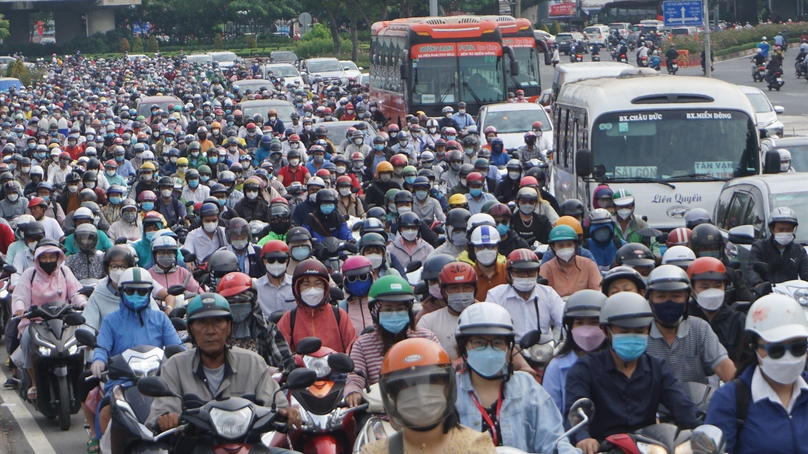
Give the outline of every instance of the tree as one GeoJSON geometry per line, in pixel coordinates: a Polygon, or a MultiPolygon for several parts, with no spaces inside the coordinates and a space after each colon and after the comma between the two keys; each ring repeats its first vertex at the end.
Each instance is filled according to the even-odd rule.
{"type": "Polygon", "coordinates": [[[122,37],[120,40],[119,46],[119,50],[124,53],[130,52],[131,49],[129,41],[126,37],[122,37]]]}
{"type": "Polygon", "coordinates": [[[220,50],[224,49],[224,47],[222,39],[221,34],[217,33],[214,37],[214,49],[220,50]]]}
{"type": "Polygon", "coordinates": [[[557,34],[561,33],[561,29],[560,25],[557,20],[554,20],[552,24],[552,26],[550,30],[550,33],[554,35],[559,35],[557,34]]]}
{"type": "Polygon", "coordinates": [[[250,34],[252,35],[248,36],[247,43],[247,47],[252,49],[257,47],[256,37],[254,34],[250,34]]]}
{"type": "Polygon", "coordinates": [[[134,43],[132,46],[132,52],[138,54],[143,53],[144,49],[142,41],[140,37],[135,37],[134,39],[134,43]]]}
{"type": "Polygon", "coordinates": [[[10,30],[9,32],[10,25],[8,20],[6,20],[4,16],[0,14],[0,39],[5,39],[9,37],[10,35],[10,30]]]}
{"type": "Polygon", "coordinates": [[[149,53],[158,53],[159,51],[159,45],[157,40],[156,39],[155,35],[152,34],[149,38],[147,44],[149,53]]]}

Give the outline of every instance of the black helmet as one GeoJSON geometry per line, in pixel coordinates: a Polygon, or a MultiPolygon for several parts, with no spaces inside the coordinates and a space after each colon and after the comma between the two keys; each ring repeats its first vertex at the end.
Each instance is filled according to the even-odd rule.
{"type": "Polygon", "coordinates": [[[686,227],[692,230],[692,229],[701,224],[708,223],[712,223],[712,221],[709,213],[706,209],[702,208],[695,208],[685,213],[685,219],[686,227]]]}
{"type": "Polygon", "coordinates": [[[375,218],[380,220],[384,223],[386,220],[386,216],[387,214],[384,208],[377,206],[370,208],[366,213],[366,218],[375,218]]]}
{"type": "Polygon", "coordinates": [[[95,171],[87,171],[83,174],[82,178],[83,182],[93,181],[97,181],[97,172],[95,171]]]}
{"type": "Polygon", "coordinates": [[[66,183],[77,183],[82,180],[82,176],[78,173],[74,172],[71,172],[66,175],[65,179],[66,183]]]}
{"type": "Polygon", "coordinates": [[[471,216],[470,212],[463,208],[455,208],[448,211],[446,219],[446,225],[464,231],[466,230],[468,221],[471,216]]]}
{"type": "Polygon", "coordinates": [[[383,222],[377,218],[373,217],[368,217],[362,221],[360,225],[360,234],[363,238],[367,233],[378,233],[386,237],[386,233],[383,222]]]}
{"type": "Polygon", "coordinates": [[[603,294],[608,296],[608,288],[611,283],[619,279],[627,279],[633,281],[639,290],[645,291],[646,285],[642,277],[639,272],[628,266],[618,266],[608,271],[603,277],[601,285],[603,294]]]}
{"type": "Polygon", "coordinates": [[[456,261],[456,259],[450,255],[446,254],[436,254],[427,258],[423,265],[421,277],[423,281],[437,280],[440,272],[446,264],[451,263],[456,261]]]}
{"type": "Polygon", "coordinates": [[[651,266],[655,264],[655,260],[653,255],[647,247],[640,243],[628,243],[620,248],[617,252],[615,259],[615,262],[619,265],[625,265],[633,267],[638,266],[651,266]]]}
{"type": "Polygon", "coordinates": [[[336,204],[338,199],[336,191],[332,189],[323,189],[318,191],[316,197],[316,202],[318,206],[325,203],[329,203],[336,204]]]}
{"type": "Polygon", "coordinates": [[[218,250],[211,254],[207,261],[209,270],[211,271],[214,277],[222,277],[226,274],[232,272],[236,272],[240,270],[237,256],[234,252],[227,250],[218,250]]]}
{"type": "Polygon", "coordinates": [[[405,227],[415,228],[419,228],[421,221],[417,214],[413,212],[405,212],[398,217],[398,229],[400,230],[405,227]]]}
{"type": "Polygon", "coordinates": [[[583,204],[580,200],[576,199],[570,199],[563,202],[560,206],[558,216],[564,216],[581,217],[584,215],[585,209],[583,204]]]}
{"type": "Polygon", "coordinates": [[[386,248],[387,244],[386,239],[382,235],[377,233],[372,232],[362,236],[362,237],[358,245],[360,250],[360,254],[364,251],[365,247],[374,246],[386,248]]]}
{"type": "Polygon", "coordinates": [[[394,195],[394,204],[405,203],[413,203],[413,196],[411,192],[407,190],[401,190],[394,195]]]}
{"type": "Polygon", "coordinates": [[[43,224],[38,221],[35,221],[24,224],[23,231],[26,238],[44,238],[45,234],[45,230],[43,224]]]}
{"type": "Polygon", "coordinates": [[[113,245],[105,254],[103,258],[103,267],[106,271],[112,261],[123,260],[126,262],[126,268],[130,268],[136,266],[135,256],[133,252],[133,249],[128,246],[122,245],[113,245]]]}
{"type": "Polygon", "coordinates": [[[165,187],[167,186],[172,188],[173,190],[174,182],[171,178],[172,177],[164,176],[160,178],[158,183],[158,187],[165,187]]]}
{"type": "Polygon", "coordinates": [[[471,164],[462,164],[461,169],[460,167],[459,174],[460,178],[463,178],[468,176],[469,174],[475,170],[473,165],[471,164]]]}
{"type": "Polygon", "coordinates": [[[717,249],[719,252],[719,258],[723,255],[724,239],[719,228],[711,224],[704,223],[698,225],[692,229],[690,239],[690,247],[697,257],[701,257],[700,252],[707,251],[711,251],[717,249]]]}
{"type": "Polygon", "coordinates": [[[216,204],[212,203],[203,203],[199,210],[199,214],[200,218],[208,216],[219,216],[219,212],[218,201],[216,204]]]}
{"type": "Polygon", "coordinates": [[[286,240],[287,244],[297,241],[311,241],[312,237],[310,232],[306,228],[297,226],[299,227],[292,227],[287,233],[286,240]]]}

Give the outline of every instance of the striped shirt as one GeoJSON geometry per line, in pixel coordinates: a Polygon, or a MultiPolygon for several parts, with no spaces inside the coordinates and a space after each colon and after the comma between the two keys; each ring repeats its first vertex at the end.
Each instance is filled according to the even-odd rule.
{"type": "MultiPolygon", "coordinates": [[[[379,380],[381,368],[384,356],[383,345],[381,338],[376,331],[360,336],[353,345],[350,355],[354,362],[356,371],[362,371],[368,379],[370,385],[377,383],[379,380]]],[[[347,396],[354,392],[361,392],[364,387],[364,379],[355,373],[351,373],[348,377],[348,382],[345,388],[344,395],[347,396]]],[[[417,326],[415,331],[408,330],[407,334],[407,338],[424,338],[432,340],[437,343],[439,343],[437,336],[430,330],[417,326]]]]}
{"type": "Polygon", "coordinates": [[[668,344],[658,329],[656,323],[652,324],[647,347],[647,353],[652,356],[664,360],[673,371],[674,375],[680,383],[693,382],[708,384],[707,376],[714,374],[715,367],[728,356],[726,349],[719,341],[717,336],[707,322],[697,317],[689,317],[678,324],[676,336],[672,344],[668,344]]]}

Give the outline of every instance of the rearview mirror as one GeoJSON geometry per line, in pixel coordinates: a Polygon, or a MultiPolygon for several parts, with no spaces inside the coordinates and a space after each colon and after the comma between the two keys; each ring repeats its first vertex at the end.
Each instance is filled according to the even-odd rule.
{"type": "Polygon", "coordinates": [[[75,313],[71,313],[64,316],[64,322],[69,326],[79,326],[84,325],[86,321],[82,314],[75,313]]]}
{"type": "Polygon", "coordinates": [[[358,254],[359,250],[356,244],[351,242],[347,242],[342,245],[342,250],[354,254],[358,254]]]}
{"type": "Polygon", "coordinates": [[[181,344],[176,344],[174,345],[170,345],[165,347],[164,352],[165,357],[168,358],[178,353],[185,351],[185,350],[181,344]]]}
{"type": "Polygon", "coordinates": [[[770,274],[771,272],[771,268],[769,264],[768,263],[760,262],[755,262],[752,266],[753,270],[757,273],[764,277],[770,274]]]}
{"type": "Polygon", "coordinates": [[[406,268],[406,272],[409,273],[416,271],[422,267],[422,262],[418,260],[414,260],[410,262],[409,262],[406,268]]]}
{"type": "Polygon", "coordinates": [[[732,227],[728,232],[728,240],[734,244],[747,244],[745,245],[753,244],[755,240],[755,234],[756,234],[754,226],[750,225],[741,225],[743,226],[732,227]]]}
{"type": "Polygon", "coordinates": [[[409,66],[405,63],[404,63],[399,66],[400,78],[403,80],[407,80],[410,78],[409,71],[409,66]]]}
{"type": "Polygon", "coordinates": [[[186,322],[182,319],[177,317],[171,317],[170,320],[175,330],[180,331],[185,331],[187,330],[187,326],[186,322]]]}
{"type": "Polygon", "coordinates": [[[172,318],[176,317],[177,318],[184,318],[187,312],[187,307],[183,306],[181,307],[176,307],[170,312],[169,317],[172,318]]]}
{"type": "Polygon", "coordinates": [[[783,106],[776,106],[778,105],[774,106],[774,112],[777,114],[782,114],[786,111],[785,110],[783,106]]]}
{"type": "Polygon", "coordinates": [[[586,419],[590,419],[593,415],[595,410],[594,404],[589,398],[581,398],[574,402],[569,411],[568,420],[570,426],[574,426],[582,422],[586,419]]]}
{"type": "Polygon", "coordinates": [[[173,285],[169,287],[167,291],[169,295],[176,296],[182,295],[185,291],[185,287],[181,285],[173,285]]]}
{"type": "Polygon", "coordinates": [[[296,344],[295,349],[295,353],[301,355],[307,355],[315,352],[319,350],[322,346],[322,342],[319,338],[313,337],[307,337],[302,339],[296,344]]]}
{"type": "Polygon", "coordinates": [[[715,426],[707,424],[700,426],[693,430],[690,442],[694,453],[705,453],[716,454],[725,452],[726,444],[726,440],[722,430],[715,426]]]}
{"type": "Polygon", "coordinates": [[[520,339],[519,344],[522,349],[526,349],[531,347],[539,342],[541,338],[541,333],[537,330],[532,330],[525,333],[520,339]]]}
{"type": "Polygon", "coordinates": [[[576,153],[575,159],[576,169],[576,173],[581,177],[585,177],[591,175],[593,171],[593,166],[591,156],[591,151],[588,149],[579,149],[576,153]]]}
{"type": "Polygon", "coordinates": [[[332,301],[341,301],[345,299],[345,297],[344,293],[340,288],[336,287],[331,287],[329,291],[329,296],[332,301]]]}
{"type": "Polygon", "coordinates": [[[8,274],[9,275],[16,273],[16,269],[13,265],[9,264],[5,264],[2,268],[4,273],[8,274]]]}
{"type": "Polygon", "coordinates": [[[519,65],[518,61],[512,60],[509,66],[510,74],[515,77],[519,75],[519,65]]]}
{"type": "Polygon", "coordinates": [[[775,174],[780,173],[780,156],[778,151],[774,150],[770,150],[765,153],[764,158],[764,163],[763,174],[775,174]]]}
{"type": "Polygon", "coordinates": [[[314,370],[302,368],[293,370],[287,377],[286,382],[286,387],[290,389],[302,389],[313,385],[317,378],[317,374],[314,370]]]}
{"type": "Polygon", "coordinates": [[[329,366],[333,372],[342,373],[349,373],[354,371],[355,367],[354,363],[351,357],[346,354],[340,353],[333,353],[328,356],[327,361],[329,366]]]}
{"type": "Polygon", "coordinates": [[[85,329],[79,329],[75,331],[75,336],[79,344],[86,346],[95,348],[97,345],[97,339],[95,334],[89,330],[85,329]]]}
{"type": "Polygon", "coordinates": [[[151,397],[180,397],[171,391],[166,382],[161,377],[153,376],[141,378],[137,383],[137,387],[141,394],[151,397]]]}

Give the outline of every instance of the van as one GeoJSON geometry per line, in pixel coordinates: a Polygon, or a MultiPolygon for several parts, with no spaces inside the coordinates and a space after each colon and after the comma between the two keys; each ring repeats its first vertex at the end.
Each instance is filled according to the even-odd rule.
{"type": "Polygon", "coordinates": [[[0,92],[8,92],[12,86],[15,90],[19,90],[23,87],[19,79],[8,77],[2,77],[0,80],[0,92]]]}
{"type": "Polygon", "coordinates": [[[610,34],[610,30],[608,26],[600,24],[602,25],[595,25],[584,28],[584,32],[587,36],[590,44],[596,43],[601,46],[605,45],[607,41],[610,34]]]}
{"type": "Polygon", "coordinates": [[[587,79],[605,77],[618,77],[623,71],[634,68],[628,64],[617,62],[601,61],[603,62],[586,62],[563,64],[556,65],[553,81],[552,92],[552,99],[555,99],[563,86],[569,83],[587,79]]]}

